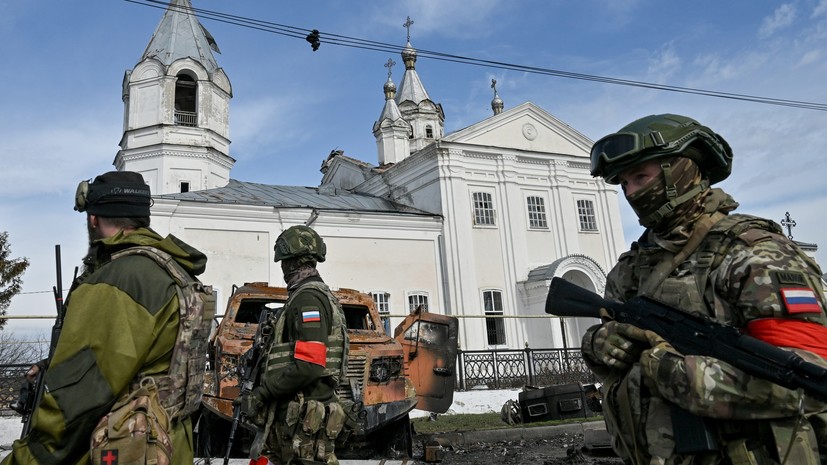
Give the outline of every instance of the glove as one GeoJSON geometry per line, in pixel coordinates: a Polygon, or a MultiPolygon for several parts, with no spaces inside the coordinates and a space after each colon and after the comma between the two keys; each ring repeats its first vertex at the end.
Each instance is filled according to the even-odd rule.
{"type": "Polygon", "coordinates": [[[238,407],[242,416],[246,417],[251,422],[258,426],[264,426],[265,419],[264,416],[264,395],[263,388],[259,386],[253,389],[250,393],[239,396],[233,402],[234,407],[238,407]]]}
{"type": "MultiPolygon", "coordinates": [[[[641,367],[644,377],[644,382],[648,385],[655,386],[661,369],[665,364],[669,364],[665,369],[671,372],[671,366],[679,362],[683,356],[672,345],[655,333],[651,331],[645,331],[647,340],[651,347],[643,351],[640,356],[641,367]]],[[[668,378],[665,382],[669,382],[668,378]]]]}
{"type": "Polygon", "coordinates": [[[618,370],[628,370],[632,364],[638,361],[645,346],[639,342],[647,342],[646,331],[629,324],[609,321],[602,325],[592,336],[592,352],[599,362],[618,370]]]}

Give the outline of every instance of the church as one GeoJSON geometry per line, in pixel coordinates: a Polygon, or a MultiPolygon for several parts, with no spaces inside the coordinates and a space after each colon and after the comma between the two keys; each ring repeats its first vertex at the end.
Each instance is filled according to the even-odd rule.
{"type": "Polygon", "coordinates": [[[114,164],[117,169],[140,172],[153,192],[152,225],[160,234],[172,233],[205,252],[210,260],[202,280],[218,289],[220,302],[226,301],[235,286],[256,280],[284,286],[280,265],[273,262],[275,238],[287,227],[302,224],[314,228],[328,244],[327,260],[319,265],[320,274],[332,288],[352,288],[372,295],[391,333],[402,317],[420,305],[429,311],[458,317],[461,350],[579,347],[582,334],[595,319],[551,318],[542,311],[551,278],[559,276],[602,294],[607,272],[625,248],[616,188],[589,174],[589,152],[593,141],[530,101],[507,110],[492,81],[491,117],[446,134],[443,107],[432,98],[416,68],[417,52],[411,43],[410,28],[401,58],[405,72],[396,84],[389,59],[383,102],[377,89],[377,120],[372,124],[378,158],[370,161],[354,159],[337,150],[321,161],[321,178],[318,186],[288,186],[246,182],[230,176],[235,161],[230,154],[229,119],[232,90],[230,78],[214,58],[215,40],[192,14],[190,0],[172,0],[140,60],[123,79],[124,130],[114,164]]]}

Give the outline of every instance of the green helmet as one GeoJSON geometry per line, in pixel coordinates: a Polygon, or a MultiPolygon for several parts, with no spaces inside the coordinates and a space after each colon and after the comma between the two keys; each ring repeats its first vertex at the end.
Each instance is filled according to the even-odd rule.
{"type": "Polygon", "coordinates": [[[653,159],[674,156],[687,156],[697,163],[701,171],[708,179],[710,185],[726,179],[731,171],[733,154],[729,144],[720,136],[694,119],[674,114],[659,114],[641,118],[627,125],[616,133],[605,136],[594,144],[591,151],[591,175],[603,177],[608,183],[618,184],[618,174],[632,166],[653,159]],[[682,153],[690,146],[697,148],[698,152],[682,153]]]}
{"type": "Polygon", "coordinates": [[[326,254],[326,245],[322,239],[312,228],[301,225],[297,225],[284,230],[278,237],[275,243],[274,248],[275,256],[274,261],[277,262],[281,260],[305,256],[310,256],[318,262],[324,262],[326,254]]]}

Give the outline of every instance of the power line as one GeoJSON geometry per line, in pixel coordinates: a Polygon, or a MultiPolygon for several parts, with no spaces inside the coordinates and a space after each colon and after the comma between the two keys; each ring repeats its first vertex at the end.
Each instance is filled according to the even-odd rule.
{"type": "MultiPolygon", "coordinates": [[[[765,104],[823,111],[827,111],[827,104],[814,102],[766,97],[746,94],[715,91],[695,88],[653,83],[642,81],[579,73],[491,60],[487,60],[421,49],[416,49],[418,57],[483,67],[523,72],[572,79],[674,92],[765,104]]],[[[304,40],[313,29],[303,28],[198,8],[188,8],[178,5],[170,5],[164,0],[123,0],[130,3],[166,10],[168,8],[183,12],[191,13],[200,18],[304,40]]],[[[387,43],[368,40],[331,33],[320,32],[321,42],[326,45],[333,45],[375,51],[401,53],[405,47],[387,43]]]]}

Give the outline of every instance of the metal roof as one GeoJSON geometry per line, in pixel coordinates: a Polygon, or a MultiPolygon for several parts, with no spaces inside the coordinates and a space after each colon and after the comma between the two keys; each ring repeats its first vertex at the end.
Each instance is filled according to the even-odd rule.
{"type": "Polygon", "coordinates": [[[270,206],[284,208],[308,208],[312,209],[410,214],[433,216],[437,215],[410,207],[378,197],[336,190],[332,187],[281,186],[239,181],[232,178],[225,187],[183,193],[167,194],[155,196],[156,199],[167,199],[202,203],[270,206]]]}
{"type": "Polygon", "coordinates": [[[211,50],[218,52],[218,47],[213,38],[194,15],[190,0],[172,0],[169,5],[146,49],[141,60],[154,56],[166,65],[171,65],[176,60],[189,57],[201,63],[211,73],[219,68],[211,50]]]}

